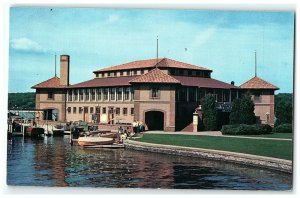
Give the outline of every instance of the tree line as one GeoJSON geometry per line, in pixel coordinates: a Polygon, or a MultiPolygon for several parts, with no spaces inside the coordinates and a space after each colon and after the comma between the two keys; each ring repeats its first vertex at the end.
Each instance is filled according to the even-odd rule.
{"type": "Polygon", "coordinates": [[[35,107],[35,93],[33,92],[26,92],[24,93],[8,93],[8,109],[34,109],[35,107]]]}

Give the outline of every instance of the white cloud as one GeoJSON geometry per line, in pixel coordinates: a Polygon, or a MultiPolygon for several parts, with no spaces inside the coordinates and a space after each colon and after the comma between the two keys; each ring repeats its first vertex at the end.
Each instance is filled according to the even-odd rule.
{"type": "Polygon", "coordinates": [[[30,39],[23,37],[24,38],[19,38],[13,39],[10,41],[10,45],[12,49],[14,49],[18,51],[28,52],[43,53],[47,51],[38,43],[30,39]]]}
{"type": "Polygon", "coordinates": [[[120,17],[118,16],[120,15],[112,14],[110,16],[109,14],[108,21],[109,23],[113,23],[119,20],[120,17]]]}

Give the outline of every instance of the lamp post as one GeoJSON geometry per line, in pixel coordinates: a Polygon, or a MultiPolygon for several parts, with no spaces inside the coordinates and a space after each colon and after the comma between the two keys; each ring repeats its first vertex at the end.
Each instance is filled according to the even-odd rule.
{"type": "Polygon", "coordinates": [[[270,113],[268,112],[266,113],[267,121],[267,125],[269,123],[269,119],[270,113]]]}

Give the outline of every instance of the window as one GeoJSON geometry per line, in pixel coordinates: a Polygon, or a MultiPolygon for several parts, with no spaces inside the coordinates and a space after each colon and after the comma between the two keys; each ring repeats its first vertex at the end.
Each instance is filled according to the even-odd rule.
{"type": "Polygon", "coordinates": [[[111,91],[110,96],[110,100],[115,100],[115,98],[116,88],[112,88],[111,91]]]}
{"type": "Polygon", "coordinates": [[[105,114],[106,114],[106,107],[103,107],[102,113],[105,114]]]}
{"type": "Polygon", "coordinates": [[[182,88],[180,89],[179,90],[179,101],[186,101],[186,88],[182,88]]]}
{"type": "Polygon", "coordinates": [[[133,73],[135,75],[137,75],[137,70],[134,70],[133,73]]]}
{"type": "Polygon", "coordinates": [[[260,95],[256,93],[254,96],[254,102],[260,102],[261,100],[261,96],[260,95]]]}
{"type": "Polygon", "coordinates": [[[130,71],[127,71],[127,76],[130,76],[130,71]]]}
{"type": "Polygon", "coordinates": [[[48,96],[47,99],[50,100],[54,100],[54,96],[53,92],[48,92],[48,96]]]}
{"type": "Polygon", "coordinates": [[[85,89],[85,101],[88,101],[89,100],[89,96],[90,90],[89,89],[85,89]]]}
{"type": "Polygon", "coordinates": [[[77,113],[76,112],[76,109],[78,108],[74,107],[73,108],[73,114],[77,113]]]}
{"type": "Polygon", "coordinates": [[[88,113],[88,107],[84,107],[84,113],[88,113]]]}
{"type": "Polygon", "coordinates": [[[113,75],[114,76],[116,77],[117,76],[117,72],[114,72],[113,75]]]}
{"type": "Polygon", "coordinates": [[[79,107],[79,113],[80,115],[83,111],[83,108],[81,107],[79,107]]]}
{"type": "Polygon", "coordinates": [[[83,90],[81,88],[79,91],[79,101],[83,101],[83,90]]]}
{"type": "Polygon", "coordinates": [[[200,101],[201,101],[201,100],[204,96],[204,89],[198,88],[197,91],[198,91],[197,96],[198,97],[197,100],[200,101]]]}
{"type": "Polygon", "coordinates": [[[145,74],[144,73],[144,70],[141,70],[141,75],[145,74]]]}
{"type": "Polygon", "coordinates": [[[101,77],[104,77],[105,75],[105,73],[101,73],[101,77]]]}
{"type": "Polygon", "coordinates": [[[104,100],[108,100],[108,88],[105,88],[103,94],[103,96],[104,100]]]}
{"type": "Polygon", "coordinates": [[[123,115],[127,115],[127,108],[123,108],[123,115]]]}
{"type": "Polygon", "coordinates": [[[78,90],[76,88],[74,91],[74,101],[78,101],[78,90]]]}
{"type": "Polygon", "coordinates": [[[124,95],[125,99],[125,100],[129,100],[130,90],[130,88],[128,86],[125,90],[125,97],[124,95]]]}
{"type": "Polygon", "coordinates": [[[152,88],[151,91],[151,97],[154,98],[158,98],[159,97],[158,92],[158,88],[152,88]]]}
{"type": "Polygon", "coordinates": [[[117,107],[116,110],[116,115],[120,115],[120,108],[117,107]]]}
{"type": "Polygon", "coordinates": [[[134,108],[131,108],[131,115],[134,115],[134,108]]]}
{"type": "Polygon", "coordinates": [[[101,107],[97,106],[96,109],[96,114],[100,114],[100,111],[101,107]]]}
{"type": "Polygon", "coordinates": [[[135,90],[131,89],[131,100],[134,100],[134,91],[135,90]]]}
{"type": "Polygon", "coordinates": [[[94,107],[90,107],[90,114],[93,114],[94,112],[94,107]]]}
{"type": "Polygon", "coordinates": [[[108,71],[107,76],[110,77],[110,72],[109,73],[108,71]]]}
{"type": "Polygon", "coordinates": [[[190,70],[188,70],[188,76],[192,76],[192,71],[190,70]]]}
{"type": "Polygon", "coordinates": [[[97,89],[97,100],[101,100],[102,99],[101,96],[102,89],[97,89]]]}
{"type": "Polygon", "coordinates": [[[99,77],[99,73],[96,73],[96,77],[99,77]]]}
{"type": "Polygon", "coordinates": [[[94,101],[95,101],[95,89],[91,89],[91,100],[94,101]]]}
{"type": "Polygon", "coordinates": [[[68,90],[68,101],[72,101],[72,90],[68,90]]]}
{"type": "Polygon", "coordinates": [[[188,94],[189,92],[189,102],[194,102],[195,100],[195,89],[194,88],[190,88],[188,94]]]}
{"type": "Polygon", "coordinates": [[[120,76],[123,76],[123,71],[120,71],[120,76]]]}
{"type": "Polygon", "coordinates": [[[117,100],[122,100],[122,88],[118,88],[117,91],[117,100]]]}
{"type": "Polygon", "coordinates": [[[184,71],[183,70],[179,70],[179,75],[183,75],[184,73],[184,71]]]}
{"type": "Polygon", "coordinates": [[[67,111],[70,115],[71,111],[71,107],[68,107],[67,110],[67,111]]]}
{"type": "Polygon", "coordinates": [[[175,75],[175,69],[170,69],[169,72],[170,75],[175,75]]]}

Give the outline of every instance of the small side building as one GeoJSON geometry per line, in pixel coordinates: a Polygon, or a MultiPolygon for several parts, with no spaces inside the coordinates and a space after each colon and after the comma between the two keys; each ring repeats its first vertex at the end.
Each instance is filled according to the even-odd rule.
{"type": "Polygon", "coordinates": [[[42,109],[44,114],[36,116],[38,120],[42,120],[65,122],[66,120],[66,98],[67,88],[69,85],[69,77],[70,57],[67,55],[60,55],[60,79],[55,74],[55,76],[47,80],[33,86],[30,88],[36,89],[36,109],[42,109]]]}
{"type": "Polygon", "coordinates": [[[257,120],[256,118],[257,123],[268,124],[274,127],[275,111],[274,112],[275,106],[275,97],[274,95],[276,90],[279,90],[279,88],[264,80],[256,76],[239,86],[241,88],[243,93],[249,92],[254,103],[255,107],[254,113],[255,113],[257,120]]]}

